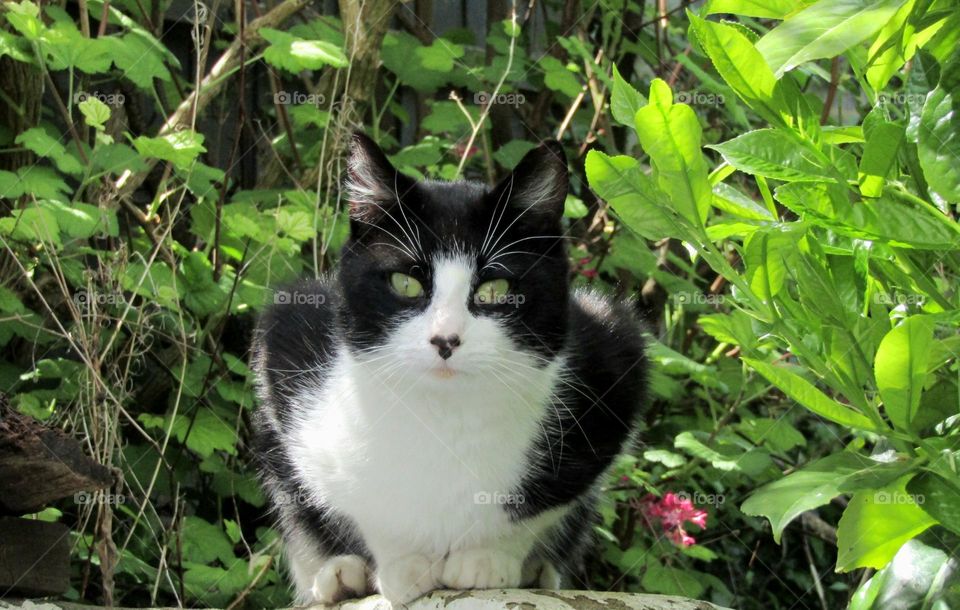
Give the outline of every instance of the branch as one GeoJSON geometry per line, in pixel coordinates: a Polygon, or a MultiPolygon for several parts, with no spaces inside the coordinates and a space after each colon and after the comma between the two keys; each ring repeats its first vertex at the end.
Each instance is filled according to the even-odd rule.
{"type": "MultiPolygon", "coordinates": [[[[220,91],[227,82],[226,76],[239,65],[242,60],[244,49],[252,49],[263,43],[260,29],[276,27],[308,4],[309,0],[285,0],[262,17],[252,20],[233,41],[202,80],[199,87],[180,103],[176,110],[169,116],[159,131],[158,136],[167,135],[189,125],[193,116],[201,111],[220,91]]],[[[115,183],[116,193],[122,198],[133,192],[146,179],[157,160],[147,160],[147,167],[138,172],[125,171],[115,183]]]]}

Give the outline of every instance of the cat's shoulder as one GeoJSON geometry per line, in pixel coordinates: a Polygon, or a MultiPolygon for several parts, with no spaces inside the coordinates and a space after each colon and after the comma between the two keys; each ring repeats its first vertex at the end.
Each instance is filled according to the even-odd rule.
{"type": "Polygon", "coordinates": [[[306,332],[326,334],[336,325],[336,315],[340,299],[340,292],[335,278],[328,276],[315,279],[303,279],[277,288],[272,295],[272,302],[260,316],[258,325],[261,336],[278,333],[282,334],[295,333],[302,334],[306,332]]]}
{"type": "Polygon", "coordinates": [[[636,314],[630,302],[617,300],[601,292],[586,288],[578,288],[571,293],[571,327],[575,334],[584,339],[607,342],[614,341],[625,349],[642,350],[644,325],[636,314]]]}
{"type": "Polygon", "coordinates": [[[283,286],[274,291],[271,304],[260,314],[255,335],[255,363],[267,370],[291,370],[326,364],[334,351],[339,333],[338,310],[341,297],[335,279],[327,277],[316,279],[302,280],[283,286]]]}
{"type": "Polygon", "coordinates": [[[637,387],[643,384],[645,376],[646,360],[644,353],[644,326],[629,301],[620,301],[597,291],[586,289],[577,289],[571,295],[571,301],[569,325],[568,364],[583,379],[589,379],[595,387],[609,387],[614,394],[622,392],[635,393],[637,387]]]}

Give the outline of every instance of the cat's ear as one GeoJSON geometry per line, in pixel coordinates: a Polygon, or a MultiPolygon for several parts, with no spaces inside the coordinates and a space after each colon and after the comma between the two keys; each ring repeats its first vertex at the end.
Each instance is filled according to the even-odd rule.
{"type": "Polygon", "coordinates": [[[371,138],[360,132],[354,132],[351,139],[346,175],[344,182],[344,195],[349,204],[350,218],[371,223],[402,198],[414,186],[414,181],[396,170],[380,147],[371,138]]]}
{"type": "Polygon", "coordinates": [[[504,200],[516,212],[523,215],[523,219],[538,223],[557,223],[562,216],[568,188],[568,173],[565,153],[557,140],[548,140],[527,153],[509,176],[502,180],[493,191],[495,202],[501,206],[504,200]]]}

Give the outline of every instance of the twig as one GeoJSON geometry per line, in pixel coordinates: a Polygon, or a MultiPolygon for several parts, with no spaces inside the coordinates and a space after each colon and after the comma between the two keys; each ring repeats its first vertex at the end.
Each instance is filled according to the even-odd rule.
{"type": "Polygon", "coordinates": [[[831,79],[826,98],[822,111],[820,119],[820,125],[826,124],[830,114],[838,86],[840,73],[839,66],[839,56],[833,58],[831,65],[831,79]]]}
{"type": "Polygon", "coordinates": [[[511,11],[511,19],[512,29],[507,64],[505,69],[494,89],[490,95],[489,102],[482,109],[480,116],[475,125],[472,126],[471,132],[458,165],[456,175],[460,175],[467,160],[477,135],[488,115],[492,106],[512,68],[517,37],[515,30],[518,26],[517,21],[516,6],[515,1],[511,11]]]}
{"type": "MultiPolygon", "coordinates": [[[[226,82],[225,76],[239,65],[242,56],[241,49],[256,47],[262,43],[261,29],[275,27],[306,6],[310,0],[286,0],[260,18],[252,21],[247,25],[243,33],[238,35],[202,80],[199,85],[177,108],[166,120],[158,133],[159,136],[167,135],[182,127],[189,125],[192,118],[204,108],[220,91],[226,82]]],[[[118,179],[114,185],[120,197],[126,196],[142,184],[157,161],[153,159],[147,159],[145,168],[137,172],[126,170],[118,179]]]]}
{"type": "Polygon", "coordinates": [[[225,610],[232,610],[242,602],[258,583],[270,567],[273,561],[274,556],[268,556],[267,560],[256,575],[231,603],[227,606],[225,610]]]}

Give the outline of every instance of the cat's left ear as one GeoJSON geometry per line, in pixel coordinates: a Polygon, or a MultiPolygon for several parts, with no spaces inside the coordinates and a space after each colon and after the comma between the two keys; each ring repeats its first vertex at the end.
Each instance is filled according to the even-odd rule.
{"type": "Polygon", "coordinates": [[[527,153],[509,176],[499,183],[492,194],[496,204],[501,206],[505,199],[514,211],[523,215],[524,219],[539,223],[558,223],[564,211],[564,204],[568,189],[568,174],[566,157],[561,145],[555,140],[548,140],[527,153]]]}

